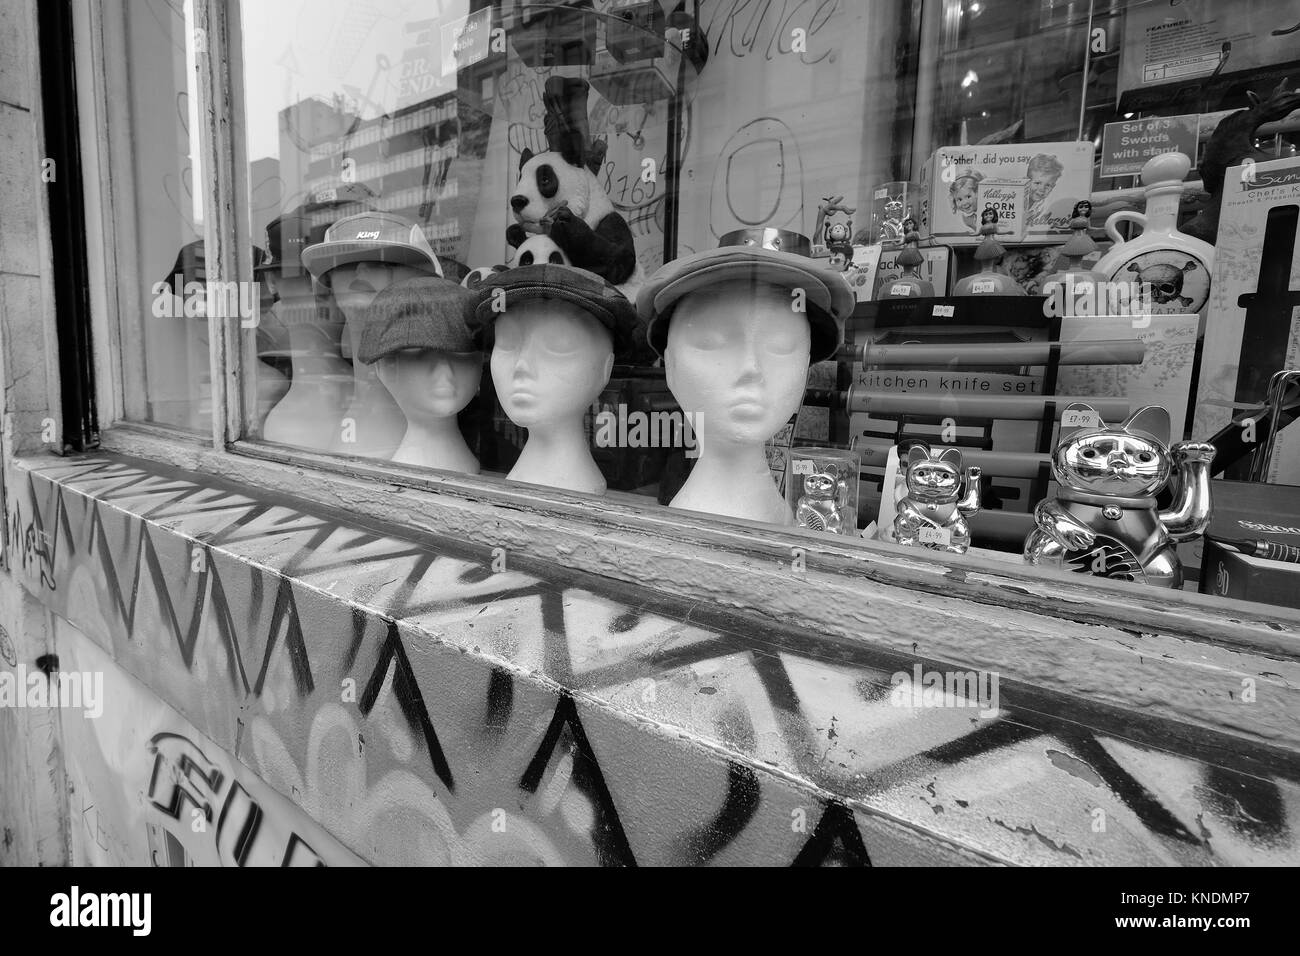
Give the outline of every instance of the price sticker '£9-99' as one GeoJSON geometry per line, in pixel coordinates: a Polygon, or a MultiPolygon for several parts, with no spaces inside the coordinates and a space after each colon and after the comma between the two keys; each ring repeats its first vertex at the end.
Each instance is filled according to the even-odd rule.
{"type": "Polygon", "coordinates": [[[918,537],[922,544],[930,544],[942,546],[948,546],[951,542],[951,530],[947,528],[931,527],[924,527],[919,530],[918,537]]]}

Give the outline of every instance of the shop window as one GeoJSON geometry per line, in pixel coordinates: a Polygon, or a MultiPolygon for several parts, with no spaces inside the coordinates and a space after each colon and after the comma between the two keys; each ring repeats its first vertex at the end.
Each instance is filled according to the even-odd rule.
{"type": "Polygon", "coordinates": [[[221,271],[223,317],[211,325],[239,347],[215,348],[205,318],[152,318],[142,301],[122,318],[123,362],[143,373],[126,387],[130,418],[227,435],[231,453],[288,455],[438,476],[487,499],[507,480],[545,500],[556,491],[584,495],[598,521],[602,505],[692,512],[823,532],[862,549],[880,542],[1059,570],[1266,601],[1282,591],[1300,468],[1289,426],[1293,405],[1293,322],[1300,94],[1287,82],[1300,6],[1289,0],[1163,3],[972,0],[750,4],[738,0],[445,3],[437,10],[339,0],[217,5],[215,35],[181,4],[122,5],[132,66],[124,124],[135,146],[132,170],[139,252],[121,274],[143,288],[163,273],[203,281],[204,245],[218,235],[238,250],[221,271]],[[199,142],[193,78],[198,56],[220,56],[230,89],[211,144],[199,142]],[[236,372],[237,402],[210,388],[209,353],[236,372]],[[204,196],[191,185],[230,167],[231,184],[204,196]],[[1213,506],[1223,522],[1205,544],[1213,506]]]}
{"type": "Polygon", "coordinates": [[[199,138],[200,101],[195,80],[198,32],[192,1],[143,0],[138,3],[106,4],[102,11],[113,54],[105,76],[115,94],[104,130],[111,144],[116,210],[111,247],[118,273],[111,291],[120,328],[115,344],[121,369],[122,405],[128,418],[196,432],[210,432],[212,414],[206,292],[208,273],[204,252],[205,212],[203,186],[210,174],[199,138]]]}

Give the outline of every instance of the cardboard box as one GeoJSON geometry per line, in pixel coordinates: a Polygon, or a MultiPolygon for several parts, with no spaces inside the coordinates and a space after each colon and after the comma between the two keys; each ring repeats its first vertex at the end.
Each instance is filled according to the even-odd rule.
{"type": "MultiPolygon", "coordinates": [[[[1193,436],[1204,440],[1230,423],[1234,408],[1248,408],[1264,401],[1270,376],[1278,370],[1300,368],[1300,245],[1300,216],[1296,198],[1300,190],[1300,158],[1289,158],[1230,168],[1226,173],[1210,294],[1193,436]]],[[[1279,433],[1267,481],[1300,485],[1300,423],[1293,423],[1279,433]]]]}
{"type": "Polygon", "coordinates": [[[1200,571],[1199,590],[1204,593],[1288,607],[1300,607],[1300,565],[1258,558],[1221,546],[1215,539],[1263,541],[1300,546],[1300,488],[1249,482],[1215,481],[1212,485],[1213,517],[1207,530],[1200,571]]]}
{"type": "MultiPolygon", "coordinates": [[[[952,249],[938,245],[937,247],[922,247],[918,249],[924,260],[917,270],[923,279],[931,283],[937,297],[947,296],[951,269],[952,249]]],[[[872,298],[879,298],[880,290],[888,284],[895,281],[902,276],[904,269],[897,261],[902,249],[886,249],[882,250],[879,259],[872,298]]]]}
{"type": "Polygon", "coordinates": [[[1019,243],[1025,239],[1027,228],[1028,188],[1026,182],[985,180],[979,183],[977,191],[977,203],[982,215],[983,210],[991,208],[997,211],[998,217],[996,238],[1003,243],[1019,243]]]}
{"type": "Polygon", "coordinates": [[[1027,190],[1024,240],[1042,244],[1063,242],[1070,236],[1069,219],[1075,203],[1091,196],[1093,144],[1089,142],[1066,142],[954,147],[941,147],[921,168],[922,197],[919,223],[921,234],[954,245],[977,245],[979,241],[979,186],[983,181],[1026,184],[1027,190]]]}

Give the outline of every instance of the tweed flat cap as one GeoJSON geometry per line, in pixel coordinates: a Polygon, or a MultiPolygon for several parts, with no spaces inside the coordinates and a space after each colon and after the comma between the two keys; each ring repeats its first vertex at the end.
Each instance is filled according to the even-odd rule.
{"type": "Polygon", "coordinates": [[[631,353],[641,327],[632,304],[617,288],[589,271],[565,265],[546,263],[508,269],[487,277],[475,289],[476,304],[472,324],[474,336],[486,348],[490,343],[492,328],[500,314],[498,302],[508,311],[512,303],[530,300],[560,300],[576,305],[588,313],[612,334],[616,360],[631,353]]]}
{"type": "Polygon", "coordinates": [[[371,364],[388,355],[407,349],[430,349],[460,353],[477,351],[468,326],[474,299],[474,294],[451,280],[429,276],[409,279],[389,286],[377,294],[367,309],[357,354],[362,363],[371,364]]]}
{"type": "Polygon", "coordinates": [[[640,318],[647,323],[647,339],[651,348],[661,357],[667,344],[669,322],[677,302],[687,294],[725,281],[738,279],[756,283],[769,283],[792,290],[801,288],[805,293],[806,314],[811,326],[810,360],[814,363],[834,357],[841,342],[840,322],[854,310],[856,297],[842,275],[820,262],[805,255],[770,247],[781,230],[743,230],[724,236],[720,247],[678,258],[659,268],[641,288],[637,298],[637,308],[640,318]]]}

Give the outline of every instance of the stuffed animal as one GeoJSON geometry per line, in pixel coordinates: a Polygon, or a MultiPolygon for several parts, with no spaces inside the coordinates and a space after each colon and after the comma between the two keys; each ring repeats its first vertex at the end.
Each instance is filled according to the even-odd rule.
{"type": "Polygon", "coordinates": [[[491,276],[506,269],[506,265],[494,265],[481,267],[470,270],[460,282],[463,287],[469,289],[475,289],[484,281],[491,276]]]}
{"type": "Polygon", "coordinates": [[[535,155],[526,147],[521,154],[518,179],[509,203],[516,221],[507,231],[507,241],[518,249],[530,233],[549,236],[571,265],[595,273],[619,288],[631,301],[645,276],[638,263],[632,232],[626,220],[616,210],[594,173],[603,166],[606,145],[588,137],[587,102],[588,84],[585,80],[550,76],[544,87],[546,151],[535,155]]]}
{"type": "Polygon", "coordinates": [[[550,236],[542,234],[527,235],[515,248],[515,253],[511,263],[512,266],[523,266],[549,263],[567,265],[572,265],[570,260],[550,236]]]}
{"type": "Polygon", "coordinates": [[[1055,498],[1044,499],[1035,509],[1035,528],[1026,539],[1023,555],[1028,563],[1171,588],[1181,588],[1183,575],[1175,544],[1199,538],[1210,520],[1210,465],[1216,451],[1212,444],[1185,441],[1168,447],[1170,420],[1167,410],[1156,405],[1140,409],[1120,426],[1107,426],[1090,406],[1075,403],[1065,411],[1096,423],[1077,429],[1059,442],[1052,456],[1052,474],[1060,487],[1055,498]],[[1156,497],[1173,480],[1176,488],[1169,510],[1158,511],[1156,497]]]}

